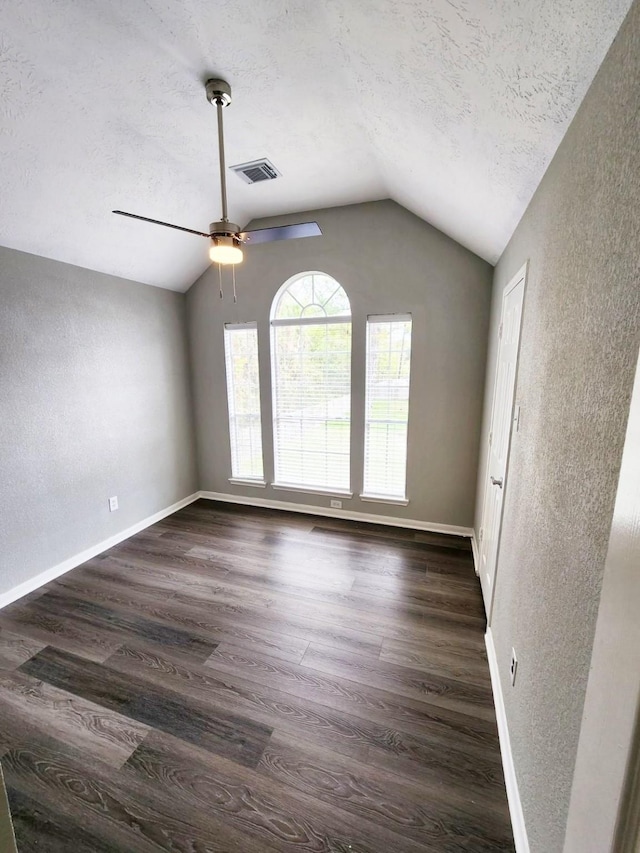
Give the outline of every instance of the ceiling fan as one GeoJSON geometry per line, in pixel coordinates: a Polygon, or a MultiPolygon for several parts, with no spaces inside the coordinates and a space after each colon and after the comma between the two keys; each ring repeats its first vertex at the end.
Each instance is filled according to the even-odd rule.
{"type": "Polygon", "coordinates": [[[246,231],[241,231],[238,225],[229,221],[228,216],[223,124],[223,108],[231,103],[231,88],[226,81],[219,79],[209,79],[206,84],[206,96],[209,102],[217,107],[217,115],[221,200],[222,211],[221,220],[210,223],[209,232],[205,232],[119,210],[111,211],[116,214],[172,228],[207,238],[211,241],[209,255],[213,262],[224,265],[235,265],[243,260],[242,245],[258,244],[280,240],[322,235],[321,230],[316,222],[310,222],[246,231]]]}

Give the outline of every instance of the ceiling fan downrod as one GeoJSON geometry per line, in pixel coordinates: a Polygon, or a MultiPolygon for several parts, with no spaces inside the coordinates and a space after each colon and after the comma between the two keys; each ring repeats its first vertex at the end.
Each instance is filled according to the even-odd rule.
{"type": "Polygon", "coordinates": [[[206,95],[209,102],[216,107],[217,117],[221,202],[222,213],[220,222],[214,222],[210,224],[210,230],[212,245],[209,253],[213,262],[234,264],[242,260],[241,242],[238,236],[239,228],[237,224],[229,222],[226,185],[226,171],[224,143],[223,109],[231,103],[231,88],[227,82],[216,78],[212,78],[206,82],[206,95]]]}
{"type": "Polygon", "coordinates": [[[231,224],[230,232],[238,233],[239,227],[229,223],[226,184],[226,172],[224,142],[223,109],[231,103],[231,87],[226,81],[214,78],[207,81],[206,86],[206,93],[207,99],[211,104],[216,106],[217,118],[220,181],[222,215],[220,223],[212,223],[211,231],[224,231],[224,228],[213,228],[213,225],[231,224]]]}

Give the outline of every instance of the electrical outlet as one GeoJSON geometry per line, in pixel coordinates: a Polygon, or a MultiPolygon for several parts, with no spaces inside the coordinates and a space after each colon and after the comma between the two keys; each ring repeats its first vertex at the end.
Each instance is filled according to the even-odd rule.
{"type": "Polygon", "coordinates": [[[511,683],[513,687],[515,684],[518,663],[515,650],[516,649],[512,648],[510,666],[510,673],[511,683]]]}
{"type": "Polygon", "coordinates": [[[117,496],[113,496],[108,499],[110,513],[118,510],[118,498],[117,496]]]}
{"type": "Polygon", "coordinates": [[[342,501],[333,499],[330,502],[331,509],[332,508],[342,508],[342,501]]]}

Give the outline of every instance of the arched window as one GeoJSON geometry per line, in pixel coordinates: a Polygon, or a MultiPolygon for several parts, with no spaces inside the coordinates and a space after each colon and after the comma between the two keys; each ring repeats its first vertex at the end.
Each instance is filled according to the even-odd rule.
{"type": "Polygon", "coordinates": [[[291,279],[282,286],[274,298],[271,313],[275,486],[345,493],[350,491],[351,358],[351,313],[349,299],[337,280],[321,272],[306,272],[291,279]]]}

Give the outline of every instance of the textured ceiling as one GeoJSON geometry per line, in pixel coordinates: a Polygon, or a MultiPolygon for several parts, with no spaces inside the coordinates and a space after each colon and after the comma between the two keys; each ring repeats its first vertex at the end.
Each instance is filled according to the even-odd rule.
{"type": "Polygon", "coordinates": [[[113,0],[91,3],[74,0],[0,0],[0,244],[172,289],[185,290],[207,266],[207,241],[111,215],[114,207],[204,230],[219,214],[214,110],[206,103],[202,82],[215,74],[229,79],[235,100],[225,114],[229,165],[268,156],[284,176],[276,181],[249,187],[229,174],[230,216],[242,225],[256,217],[390,197],[493,263],[503,250],[630,5],[629,0],[257,0],[113,0]]]}

